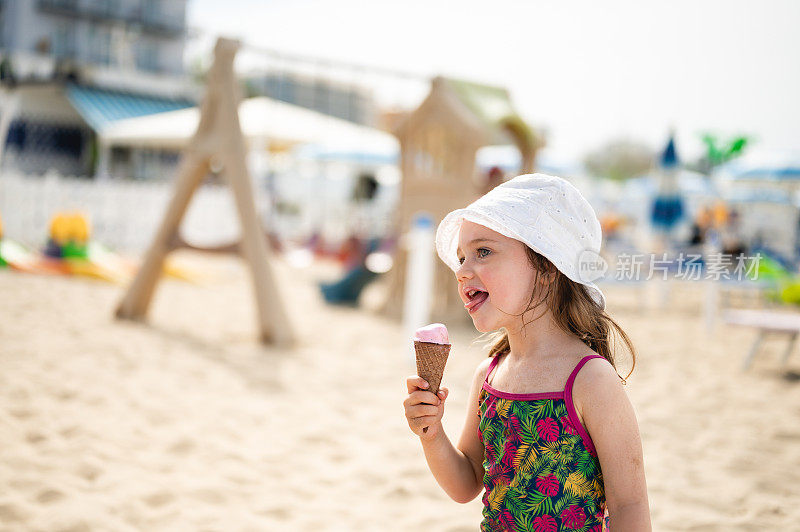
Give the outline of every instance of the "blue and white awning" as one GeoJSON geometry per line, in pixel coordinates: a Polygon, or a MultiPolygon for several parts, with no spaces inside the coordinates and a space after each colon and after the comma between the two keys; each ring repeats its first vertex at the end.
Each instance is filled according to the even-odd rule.
{"type": "Polygon", "coordinates": [[[66,95],[69,101],[91,128],[97,132],[101,131],[110,124],[118,120],[177,110],[193,106],[193,102],[187,100],[163,98],[155,96],[143,95],[90,87],[84,87],[70,84],[66,88],[66,95]]]}

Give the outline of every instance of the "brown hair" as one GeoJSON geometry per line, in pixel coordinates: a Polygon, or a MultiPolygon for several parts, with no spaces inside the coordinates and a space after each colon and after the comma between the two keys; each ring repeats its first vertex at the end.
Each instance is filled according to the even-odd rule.
{"type": "MultiPolygon", "coordinates": [[[[635,367],[635,349],[629,337],[616,321],[594,301],[584,285],[570,279],[556,268],[549,260],[526,245],[524,246],[530,263],[536,271],[535,287],[539,286],[539,275],[543,274],[551,277],[545,293],[535,305],[531,306],[537,290],[533,289],[526,310],[520,316],[544,303],[549,309],[557,326],[566,332],[576,335],[589,347],[607,360],[616,369],[614,354],[612,333],[616,332],[631,354],[633,364],[626,378],[619,377],[624,385],[635,367]]],[[[509,351],[510,347],[507,332],[501,330],[491,334],[487,342],[496,341],[489,350],[488,357],[497,356],[509,351]]]]}

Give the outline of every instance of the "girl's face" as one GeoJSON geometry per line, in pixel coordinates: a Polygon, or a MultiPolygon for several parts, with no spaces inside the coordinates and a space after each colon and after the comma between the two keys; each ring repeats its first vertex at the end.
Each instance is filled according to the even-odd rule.
{"type": "MultiPolygon", "coordinates": [[[[488,293],[488,298],[472,310],[467,307],[477,331],[488,332],[504,327],[513,331],[520,323],[520,317],[510,314],[521,314],[527,307],[535,282],[536,272],[529,262],[525,249],[526,245],[515,239],[507,237],[484,226],[463,219],[458,240],[457,256],[461,265],[456,272],[460,297],[466,305],[471,299],[468,294],[468,289],[473,288],[488,293]]],[[[479,294],[477,300],[485,296],[479,294]]]]}

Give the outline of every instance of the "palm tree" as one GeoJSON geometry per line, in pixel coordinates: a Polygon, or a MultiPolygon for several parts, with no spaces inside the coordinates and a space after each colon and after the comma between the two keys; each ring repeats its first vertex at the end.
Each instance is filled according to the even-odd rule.
{"type": "Polygon", "coordinates": [[[697,171],[709,175],[715,167],[743,154],[745,148],[751,140],[746,136],[739,135],[732,138],[724,146],[719,136],[709,133],[704,133],[701,138],[706,147],[706,156],[699,160],[696,166],[697,171]]]}

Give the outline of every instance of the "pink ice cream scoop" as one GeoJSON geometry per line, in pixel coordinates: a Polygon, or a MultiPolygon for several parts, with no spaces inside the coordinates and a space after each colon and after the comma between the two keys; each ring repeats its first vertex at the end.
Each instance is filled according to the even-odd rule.
{"type": "Polygon", "coordinates": [[[434,323],[417,329],[414,336],[414,340],[422,342],[425,342],[441,344],[449,344],[448,332],[446,326],[440,323],[434,323]]]}

